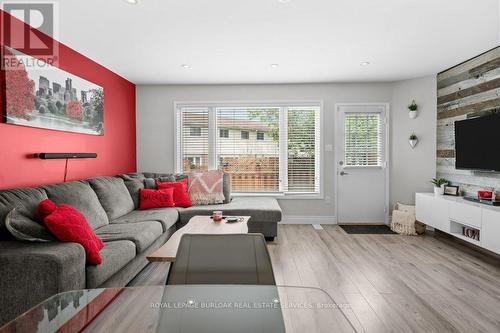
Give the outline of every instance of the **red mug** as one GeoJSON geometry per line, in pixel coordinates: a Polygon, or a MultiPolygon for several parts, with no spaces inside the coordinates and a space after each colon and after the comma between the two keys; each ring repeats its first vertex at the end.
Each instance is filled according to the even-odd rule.
{"type": "Polygon", "coordinates": [[[213,216],[212,214],[213,221],[218,222],[222,220],[223,219],[223,215],[222,211],[213,211],[213,216]]]}

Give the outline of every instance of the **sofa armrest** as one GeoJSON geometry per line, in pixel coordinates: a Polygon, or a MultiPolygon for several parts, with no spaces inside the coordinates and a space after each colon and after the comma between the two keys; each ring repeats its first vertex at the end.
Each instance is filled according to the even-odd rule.
{"type": "Polygon", "coordinates": [[[35,243],[12,241],[0,242],[0,326],[9,321],[39,303],[55,294],[66,291],[85,288],[85,252],[81,245],[74,243],[61,243],[57,242],[43,243],[35,243]]]}

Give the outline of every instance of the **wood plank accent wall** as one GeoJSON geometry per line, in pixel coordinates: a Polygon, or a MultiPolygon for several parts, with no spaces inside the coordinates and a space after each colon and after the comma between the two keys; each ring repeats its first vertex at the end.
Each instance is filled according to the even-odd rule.
{"type": "MultiPolygon", "coordinates": [[[[471,116],[480,113],[493,111],[500,112],[500,46],[438,74],[437,79],[437,176],[448,179],[454,185],[459,185],[464,194],[471,195],[476,195],[478,189],[489,188],[500,189],[500,173],[492,173],[475,171],[455,170],[454,122],[471,116]]],[[[492,151],[491,154],[499,154],[500,151],[492,151]]]]}

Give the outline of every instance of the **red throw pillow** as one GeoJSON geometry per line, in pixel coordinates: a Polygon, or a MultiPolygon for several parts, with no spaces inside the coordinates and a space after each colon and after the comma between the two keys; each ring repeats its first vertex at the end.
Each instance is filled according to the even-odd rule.
{"type": "Polygon", "coordinates": [[[161,182],[157,181],[157,186],[159,190],[167,189],[172,187],[174,190],[173,194],[174,202],[176,207],[183,207],[187,208],[193,206],[188,192],[188,184],[187,186],[188,178],[176,182],[161,182]]]}
{"type": "Polygon", "coordinates": [[[44,220],[46,216],[50,215],[52,212],[56,210],[57,206],[52,200],[48,199],[43,199],[39,204],[35,212],[35,217],[39,222],[43,223],[44,220]]]}
{"type": "Polygon", "coordinates": [[[103,248],[104,243],[102,241],[94,232],[88,223],[84,215],[70,205],[63,204],[58,207],[49,215],[45,217],[44,222],[46,226],[55,236],[59,240],[65,242],[75,242],[81,244],[85,250],[87,262],[91,264],[102,264],[102,258],[99,250],[103,248]]]}
{"type": "Polygon", "coordinates": [[[143,210],[147,209],[156,208],[163,208],[174,207],[174,191],[173,187],[168,189],[157,190],[149,189],[139,189],[139,196],[140,197],[139,204],[139,209],[143,210]]]}

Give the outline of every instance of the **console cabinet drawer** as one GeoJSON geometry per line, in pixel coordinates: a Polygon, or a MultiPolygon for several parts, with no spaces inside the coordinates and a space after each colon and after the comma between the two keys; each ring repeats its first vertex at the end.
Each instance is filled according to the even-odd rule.
{"type": "Polygon", "coordinates": [[[449,206],[449,218],[454,221],[481,228],[481,208],[472,205],[453,202],[451,202],[449,206]]]}
{"type": "Polygon", "coordinates": [[[489,209],[483,209],[482,216],[481,241],[481,246],[495,253],[500,254],[500,213],[489,209]]]}

